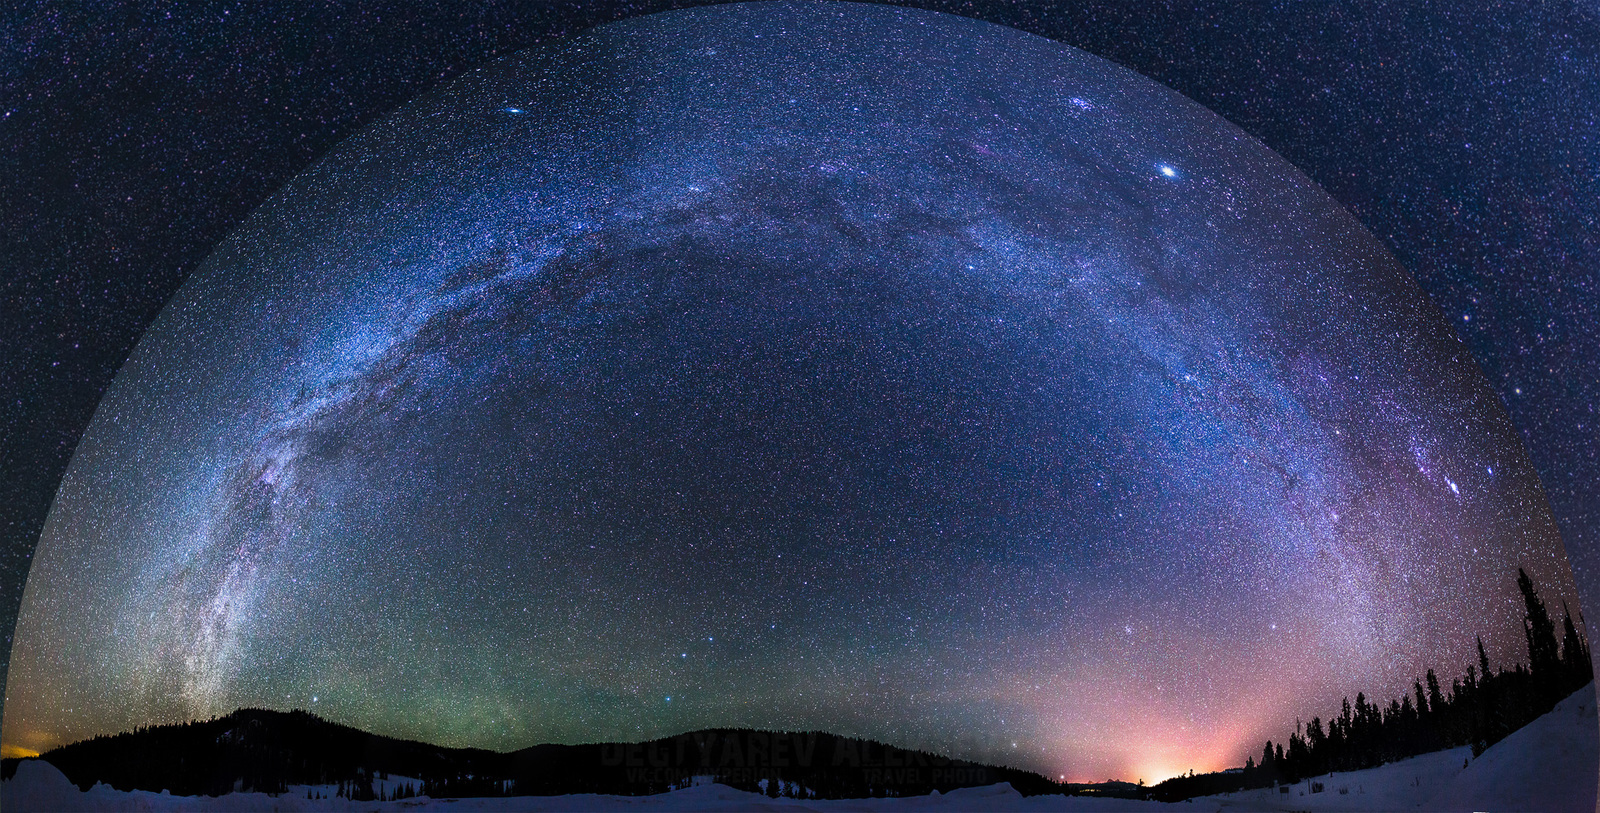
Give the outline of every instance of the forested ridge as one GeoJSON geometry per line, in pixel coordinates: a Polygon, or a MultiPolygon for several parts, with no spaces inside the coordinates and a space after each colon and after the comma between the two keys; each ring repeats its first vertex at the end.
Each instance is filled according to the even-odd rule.
{"type": "Polygon", "coordinates": [[[1480,636],[1477,640],[1477,661],[1445,687],[1432,668],[1414,683],[1411,691],[1384,703],[1357,693],[1353,702],[1345,697],[1337,714],[1297,724],[1287,743],[1267,741],[1259,755],[1250,755],[1242,769],[1174,777],[1151,788],[1151,798],[1168,801],[1294,782],[1332,772],[1361,770],[1424,753],[1470,745],[1474,756],[1553,708],[1557,703],[1594,680],[1589,646],[1578,631],[1582,615],[1575,621],[1565,604],[1559,640],[1554,621],[1526,571],[1519,568],[1516,580],[1525,604],[1524,630],[1529,662],[1508,667],[1491,665],[1480,636]]]}

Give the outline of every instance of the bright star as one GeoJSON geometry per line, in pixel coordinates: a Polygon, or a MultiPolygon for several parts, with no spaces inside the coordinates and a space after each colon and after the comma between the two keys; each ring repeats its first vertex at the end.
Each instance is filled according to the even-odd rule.
{"type": "Polygon", "coordinates": [[[1157,168],[1162,175],[1168,178],[1176,178],[1178,174],[1177,170],[1172,166],[1165,164],[1160,164],[1157,168]]]}
{"type": "Polygon", "coordinates": [[[508,107],[504,109],[504,113],[505,112],[513,114],[520,114],[524,112],[521,108],[513,107],[508,107]]]}

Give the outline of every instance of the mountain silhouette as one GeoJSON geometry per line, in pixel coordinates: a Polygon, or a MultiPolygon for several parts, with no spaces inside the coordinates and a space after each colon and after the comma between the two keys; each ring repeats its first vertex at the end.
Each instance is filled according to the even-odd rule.
{"type": "MultiPolygon", "coordinates": [[[[640,795],[664,792],[696,782],[714,781],[745,790],[810,798],[855,798],[916,795],[1008,782],[1023,795],[1113,790],[1058,783],[1032,772],[953,759],[936,754],[822,732],[780,732],[745,729],[706,729],[643,742],[538,745],[507,753],[471,748],[450,748],[374,734],[325,720],[308,712],[241,709],[223,717],[97,737],[51,750],[42,756],[82,790],[102,782],[120,790],[167,790],[176,795],[218,795],[235,791],[286,793],[290,785],[337,786],[339,795],[354,799],[370,799],[410,795],[447,797],[550,795],[581,793],[640,795]]],[[[6,760],[6,776],[14,772],[17,760],[6,760]]]]}

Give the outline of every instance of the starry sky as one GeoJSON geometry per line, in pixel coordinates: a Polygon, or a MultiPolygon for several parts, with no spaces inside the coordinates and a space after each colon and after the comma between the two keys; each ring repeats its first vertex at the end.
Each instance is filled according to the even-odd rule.
{"type": "MultiPolygon", "coordinates": [[[[483,154],[415,154],[431,187],[407,173],[407,205],[358,190],[265,210],[216,265],[271,262],[290,281],[232,280],[253,311],[175,310],[167,352],[141,348],[152,393],[125,396],[130,423],[192,389],[235,424],[170,421],[162,460],[137,460],[103,440],[105,464],[158,472],[123,495],[128,511],[87,510],[76,533],[162,538],[152,565],[120,552],[74,565],[166,585],[140,608],[182,608],[137,657],[96,659],[144,682],[134,709],[165,716],[286,685],[340,715],[438,739],[506,746],[634,726],[673,728],[711,714],[784,727],[848,712],[833,728],[1002,756],[1022,718],[1020,765],[1131,775],[1238,762],[1225,739],[1254,740],[1323,692],[1406,685],[1418,663],[1468,659],[1453,618],[1499,616],[1498,657],[1517,654],[1504,600],[1513,559],[1554,587],[1565,583],[1537,492],[1492,404],[1458,368],[1471,351],[1530,448],[1582,580],[1593,478],[1592,391],[1593,237],[1593,21],[1573,7],[1484,14],[1420,6],[1377,14],[1265,15],[1228,9],[953,8],[1087,47],[1171,84],[1268,142],[1356,213],[1434,298],[1461,339],[1416,327],[1417,365],[1316,400],[1307,388],[1327,372],[1387,359],[1370,330],[1309,350],[1285,317],[1314,302],[1326,320],[1359,288],[1386,319],[1423,325],[1421,298],[1356,231],[1320,232],[1336,284],[1325,290],[1189,287],[1197,267],[1247,274],[1219,250],[1282,261],[1263,227],[1223,241],[1196,187],[1225,176],[1249,190],[1303,188],[1294,176],[1126,121],[1113,146],[1072,158],[1103,182],[1042,188],[984,165],[1049,147],[978,131],[963,144],[896,144],[900,161],[950,154],[961,163],[922,181],[900,174],[875,121],[767,120],[750,147],[661,155],[661,138],[618,130],[622,152],[537,131],[510,96],[439,125],[483,154]],[[1077,300],[1075,331],[1103,315],[1118,328],[1052,345],[1036,299],[1052,289],[1038,274],[1076,258],[1103,297],[1077,300]],[[322,688],[317,666],[344,654],[303,634],[329,595],[373,621],[326,637],[369,642],[361,666],[322,688]],[[549,307],[606,301],[614,328],[548,323],[525,306],[523,273],[561,256],[549,307]],[[1114,735],[1118,709],[1131,709],[1178,764],[1084,763],[1079,755],[1114,735]],[[932,275],[806,281],[783,250],[871,249],[856,269],[932,275]],[[755,674],[809,653],[820,684],[854,688],[810,699],[765,680],[718,692],[713,675],[755,674]],[[697,278],[650,282],[636,260],[643,253],[748,281],[746,299],[713,302],[697,278]],[[1098,668],[1157,677],[1137,698],[1098,696],[1112,710],[1075,707],[1098,668]],[[584,168],[532,178],[524,161],[488,160],[532,139],[584,168]],[[217,324],[249,324],[259,340],[220,360],[196,350],[199,333],[217,324]],[[1345,672],[1295,662],[1271,647],[1275,611],[1293,651],[1355,654],[1345,672]],[[836,246],[783,215],[798,204],[823,210],[855,240],[836,246]],[[567,652],[562,673],[516,673],[508,658],[530,650],[567,652]],[[1461,530],[1533,523],[1469,558],[1461,530]],[[1195,669],[1215,656],[1204,635],[1249,642],[1225,668],[1195,669]],[[1024,217],[995,201],[1075,200],[1082,207],[1024,217]],[[1244,619],[1209,612],[1237,585],[1255,585],[1244,619]],[[107,527],[177,495],[189,500],[141,528],[107,527]],[[553,700],[538,720],[496,699],[537,690],[553,700]],[[756,237],[713,245],[704,218],[739,223],[756,237]],[[422,671],[478,669],[456,697],[422,671]],[[1176,584],[1172,598],[1130,607],[1130,586],[1176,584]],[[654,323],[640,297],[699,305],[654,323]],[[230,597],[283,599],[271,624],[230,597]],[[225,382],[163,371],[173,364],[235,370],[225,382]],[[860,402],[806,396],[822,385],[890,399],[860,402]],[[348,553],[401,535],[426,541],[352,559],[348,553]],[[518,623],[511,598],[542,598],[545,616],[518,623]],[[540,336],[566,361],[505,351],[540,336]],[[1403,514],[1410,538],[1341,529],[1339,522],[1394,528],[1403,514]],[[1077,584],[1071,612],[1035,599],[1077,584]],[[1152,635],[1185,669],[1147,662],[1152,635]],[[874,595],[870,610],[807,595],[874,595]],[[805,465],[828,474],[796,486],[780,477],[805,465]],[[533,528],[566,548],[517,547],[533,528]],[[536,421],[510,406],[532,400],[554,405],[536,421]],[[1092,257],[1062,234],[1102,234],[1092,257]],[[784,406],[781,428],[741,419],[784,406]],[[778,556],[828,563],[816,579],[778,556]],[[430,731],[395,728],[419,705],[430,731]],[[689,449],[660,445],[676,436],[715,440],[689,449]],[[1164,538],[1188,527],[1224,543],[1164,538]],[[710,424],[662,406],[697,403],[710,424]],[[1239,690],[1246,673],[1276,704],[1239,690]],[[196,576],[158,582],[177,560],[196,576]],[[382,284],[356,271],[381,256],[382,284]],[[884,289],[930,298],[885,304],[884,289]],[[1148,155],[1112,156],[1144,138],[1148,155]],[[460,425],[505,429],[464,439],[460,425]],[[370,494],[408,495],[376,510],[370,494]],[[966,251],[974,268],[938,265],[966,251]],[[1170,513],[1198,502],[1216,514],[1170,513]]],[[[8,185],[6,255],[25,351],[7,356],[8,460],[18,585],[60,471],[111,373],[179,280],[258,202],[338,139],[425,87],[500,53],[647,8],[592,6],[537,15],[492,6],[465,20],[422,11],[343,18],[327,10],[269,24],[220,6],[175,16],[121,8],[87,20],[47,6],[18,24],[5,125],[21,129],[6,158],[28,182],[8,185]]],[[[1062,112],[1134,115],[1125,105],[1069,95],[1062,112]]],[[[560,98],[577,118],[597,108],[593,97],[560,98]]],[[[682,143],[695,122],[654,122],[682,143]]]]}
{"type": "Polygon", "coordinates": [[[481,68],[410,105],[303,173],[229,238],[144,336],[83,440],[34,559],[7,686],[6,742],[30,749],[148,722],[206,716],[244,705],[305,706],[385,733],[487,748],[654,735],[713,725],[825,728],[1082,778],[1160,776],[1230,765],[1295,712],[1332,705],[1355,685],[1396,694],[1432,664],[1468,661],[1480,631],[1503,662],[1520,645],[1508,583],[1518,565],[1559,595],[1573,592],[1556,530],[1516,432],[1464,346],[1403,268],[1296,169],[1201,106],[1100,59],[1001,27],[889,8],[813,5],[714,9],[630,22],[481,68]]]}

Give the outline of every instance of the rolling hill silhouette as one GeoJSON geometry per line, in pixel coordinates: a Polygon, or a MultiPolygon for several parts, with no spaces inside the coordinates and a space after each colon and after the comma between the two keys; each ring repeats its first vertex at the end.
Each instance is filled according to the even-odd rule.
{"type": "MultiPolygon", "coordinates": [[[[698,781],[715,781],[745,790],[819,798],[854,798],[917,795],[1008,782],[1024,795],[1105,791],[1091,786],[1060,784],[1032,772],[977,763],[824,732],[778,732],[743,729],[706,729],[643,742],[538,745],[507,753],[468,748],[450,748],[381,736],[322,719],[308,712],[241,709],[223,717],[97,737],[48,751],[41,756],[83,790],[100,781],[120,790],[167,790],[178,795],[218,795],[234,791],[286,792],[290,785],[337,785],[341,794],[356,799],[381,798],[373,780],[404,777],[405,793],[441,797],[552,795],[579,793],[640,795],[664,792],[698,781]]],[[[17,760],[7,760],[6,775],[13,773],[17,760]]]]}

